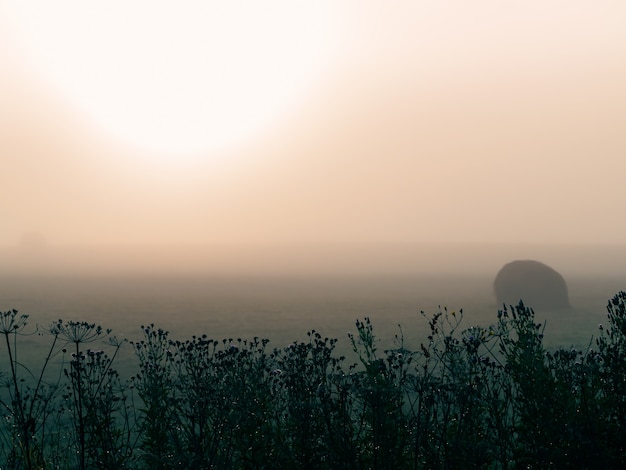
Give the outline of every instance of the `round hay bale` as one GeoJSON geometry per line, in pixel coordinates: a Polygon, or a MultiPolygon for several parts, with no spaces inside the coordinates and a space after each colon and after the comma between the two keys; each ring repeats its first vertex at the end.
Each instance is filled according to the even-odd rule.
{"type": "Polygon", "coordinates": [[[540,262],[532,260],[517,260],[504,265],[498,273],[494,282],[494,289],[499,305],[517,305],[521,299],[526,306],[536,309],[563,309],[570,308],[567,285],[562,275],[552,268],[540,262]]]}

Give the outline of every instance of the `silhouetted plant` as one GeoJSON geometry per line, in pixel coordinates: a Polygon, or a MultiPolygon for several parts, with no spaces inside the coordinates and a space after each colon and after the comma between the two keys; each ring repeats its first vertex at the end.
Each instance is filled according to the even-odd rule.
{"type": "Polygon", "coordinates": [[[126,387],[122,384],[118,372],[111,367],[123,342],[113,340],[114,352],[111,358],[103,351],[87,350],[72,358],[69,369],[66,373],[70,380],[69,390],[64,396],[75,413],[82,413],[82,418],[84,439],[85,465],[89,468],[125,468],[132,455],[134,444],[134,433],[127,401],[126,387]],[[78,403],[79,389],[83,399],[78,403]]]}
{"type": "Polygon", "coordinates": [[[5,412],[0,428],[1,468],[310,468],[314,469],[407,468],[621,468],[626,448],[626,293],[621,292],[608,302],[608,328],[601,327],[595,349],[546,348],[543,343],[545,325],[535,321],[534,312],[522,303],[499,311],[495,326],[462,328],[463,312],[443,309],[428,318],[427,340],[415,351],[407,349],[401,327],[392,348],[381,351],[370,319],[357,320],[355,334],[348,335],[357,363],[333,355],[337,341],[310,330],[306,340],[267,352],[268,340],[232,338],[216,341],[200,335],[184,341],[170,340],[168,332],[151,325],[142,328],[143,340],[132,344],[140,369],[127,385],[113,366],[123,342],[112,340],[110,354],[83,346],[108,335],[109,331],[85,322],[55,322],[49,330],[35,330],[41,335],[51,335],[52,341],[40,373],[34,374],[16,355],[28,318],[12,311],[0,314],[0,333],[4,334],[8,369],[0,404],[5,412]],[[64,395],[60,395],[61,371],[65,371],[67,381],[64,395]],[[47,369],[59,363],[59,375],[47,369]]]}
{"type": "Polygon", "coordinates": [[[274,396],[285,404],[279,419],[284,424],[280,439],[286,444],[290,459],[282,463],[286,468],[293,467],[329,466],[331,461],[337,463],[339,449],[333,449],[328,445],[330,441],[329,437],[335,432],[342,433],[345,438],[345,430],[336,428],[334,422],[340,410],[337,406],[333,383],[335,376],[340,369],[344,358],[333,358],[332,354],[336,343],[335,339],[323,338],[316,330],[307,332],[308,342],[294,342],[280,350],[274,350],[273,356],[274,366],[272,373],[274,396]]]}
{"type": "Polygon", "coordinates": [[[73,344],[74,350],[70,364],[70,370],[65,369],[65,374],[70,378],[71,384],[73,411],[77,419],[75,426],[78,443],[79,468],[84,470],[86,463],[86,435],[85,422],[87,410],[84,405],[85,395],[85,386],[92,385],[84,380],[86,355],[81,349],[81,345],[93,342],[105,335],[110,334],[111,330],[105,330],[100,326],[93,323],[74,321],[63,322],[59,320],[50,327],[54,333],[68,342],[73,344]]]}
{"type": "Polygon", "coordinates": [[[221,442],[226,424],[220,417],[224,404],[220,402],[221,396],[220,389],[217,385],[218,378],[215,369],[214,359],[219,342],[202,337],[183,342],[173,342],[173,368],[178,378],[175,387],[179,392],[176,401],[177,412],[173,418],[177,423],[177,434],[173,439],[178,450],[188,456],[188,464],[199,466],[205,461],[207,469],[216,464],[220,458],[220,452],[223,448],[221,442]]]}
{"type": "Polygon", "coordinates": [[[429,318],[428,343],[420,345],[420,357],[411,380],[409,398],[411,405],[409,412],[413,442],[412,461],[414,466],[428,468],[443,465],[447,468],[482,468],[495,460],[495,431],[490,425],[493,411],[485,401],[485,395],[492,393],[500,395],[499,387],[494,382],[493,374],[499,366],[493,355],[494,330],[475,327],[460,331],[463,315],[463,310],[449,312],[445,308],[429,318]]]}
{"type": "Polygon", "coordinates": [[[405,459],[403,440],[406,427],[403,411],[403,389],[406,378],[405,363],[405,353],[402,341],[398,350],[384,351],[386,357],[378,357],[377,352],[378,348],[371,321],[367,316],[363,321],[356,321],[356,335],[349,335],[353,350],[357,355],[364,369],[360,376],[358,397],[363,407],[360,425],[366,429],[366,437],[362,442],[362,448],[367,454],[363,456],[365,464],[374,468],[400,468],[405,459]]]}
{"type": "Polygon", "coordinates": [[[608,325],[605,329],[600,324],[600,335],[597,340],[598,352],[593,358],[598,371],[600,383],[594,387],[594,394],[588,398],[592,399],[599,395],[600,406],[589,411],[602,418],[597,430],[601,442],[607,443],[603,453],[607,460],[607,464],[616,467],[623,462],[623,457],[626,453],[626,435],[624,431],[626,424],[626,292],[620,291],[607,303],[608,325]]]}
{"type": "MultiPolygon", "coordinates": [[[[17,337],[25,334],[23,330],[27,324],[28,315],[18,315],[17,309],[0,313],[0,333],[4,336],[10,371],[10,377],[6,383],[8,400],[2,398],[0,402],[6,413],[10,434],[5,438],[5,443],[9,450],[4,452],[7,457],[7,466],[14,468],[39,468],[45,464],[45,452],[48,447],[49,419],[55,410],[53,402],[58,386],[58,379],[52,383],[47,383],[45,379],[46,372],[51,359],[57,351],[58,332],[51,331],[53,338],[38,376],[33,375],[30,369],[18,360],[17,337]],[[35,380],[34,384],[28,384],[30,379],[35,380]]],[[[35,332],[26,334],[32,336],[35,332]]]]}
{"type": "Polygon", "coordinates": [[[139,361],[139,372],[134,378],[134,385],[142,402],[139,425],[141,436],[141,456],[147,468],[173,468],[176,464],[176,457],[173,444],[171,440],[176,410],[176,404],[174,400],[174,379],[172,375],[172,353],[169,347],[168,332],[151,325],[141,327],[144,339],[132,344],[139,361]]]}
{"type": "Polygon", "coordinates": [[[268,377],[271,366],[268,361],[268,355],[265,350],[268,340],[255,338],[250,341],[230,338],[222,341],[222,350],[218,351],[216,358],[216,372],[218,379],[217,383],[224,402],[223,410],[227,413],[224,417],[228,425],[230,440],[227,447],[231,450],[234,467],[242,468],[260,468],[267,464],[274,446],[274,431],[276,427],[274,406],[276,405],[268,377]]]}
{"type": "Polygon", "coordinates": [[[601,395],[599,357],[590,347],[585,351],[569,348],[560,348],[553,351],[547,350],[542,345],[544,325],[535,322],[533,310],[525,307],[521,301],[514,309],[499,311],[500,347],[506,361],[506,370],[513,384],[511,397],[514,421],[515,439],[511,441],[514,452],[513,459],[517,465],[533,468],[559,467],[566,468],[588,468],[593,467],[612,468],[599,438],[599,432],[602,427],[595,417],[602,415],[598,400],[601,395]]]}
{"type": "Polygon", "coordinates": [[[211,467],[224,468],[230,465],[257,466],[266,458],[272,446],[272,431],[277,428],[271,419],[271,389],[268,377],[268,357],[265,351],[267,340],[226,339],[221,342],[202,336],[184,342],[172,341],[173,365],[177,379],[174,385],[177,414],[174,418],[178,435],[172,439],[177,450],[187,458],[182,464],[187,468],[211,467]]]}
{"type": "Polygon", "coordinates": [[[556,397],[552,393],[552,387],[556,385],[547,364],[545,351],[542,342],[544,325],[534,322],[534,311],[528,308],[521,302],[509,311],[506,308],[498,313],[499,323],[500,352],[503,356],[514,386],[512,396],[513,410],[516,421],[514,425],[518,436],[514,459],[525,465],[529,462],[534,462],[542,468],[556,465],[554,451],[558,452],[558,443],[553,441],[559,436],[555,427],[559,425],[556,397]]]}

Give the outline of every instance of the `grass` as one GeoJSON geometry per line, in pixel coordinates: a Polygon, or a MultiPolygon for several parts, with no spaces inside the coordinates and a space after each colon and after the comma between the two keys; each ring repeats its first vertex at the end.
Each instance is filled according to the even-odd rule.
{"type": "Polygon", "coordinates": [[[233,338],[217,340],[201,335],[184,340],[173,339],[168,332],[153,325],[143,326],[141,339],[129,342],[111,337],[111,331],[92,323],[56,321],[49,328],[29,328],[28,317],[13,310],[0,313],[0,329],[6,364],[0,396],[0,467],[9,469],[212,468],[420,469],[441,468],[621,468],[626,446],[626,292],[620,292],[607,302],[607,322],[585,348],[546,347],[544,341],[545,323],[537,322],[533,310],[522,303],[499,311],[491,326],[464,326],[462,311],[440,310],[426,317],[425,341],[413,348],[400,328],[391,346],[382,350],[371,319],[356,320],[354,332],[349,334],[351,355],[337,355],[337,340],[311,330],[304,341],[295,341],[282,348],[269,349],[269,340],[233,338]],[[25,365],[21,359],[23,344],[30,344],[34,338],[49,345],[38,369],[25,365]],[[136,360],[133,376],[121,377],[116,368],[119,352],[132,347],[136,360]]]}

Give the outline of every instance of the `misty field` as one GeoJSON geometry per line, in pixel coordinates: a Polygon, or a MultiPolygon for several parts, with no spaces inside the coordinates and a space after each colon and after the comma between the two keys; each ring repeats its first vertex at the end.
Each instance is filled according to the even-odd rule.
{"type": "MultiPolygon", "coordinates": [[[[216,276],[76,276],[5,276],[0,279],[0,300],[4,308],[15,308],[30,315],[33,321],[45,325],[60,318],[93,322],[113,327],[118,336],[131,338],[140,333],[138,325],[155,323],[178,337],[187,337],[202,332],[218,338],[234,336],[270,338],[273,346],[280,346],[302,337],[310,328],[339,339],[340,345],[346,346],[346,333],[353,328],[354,319],[369,316],[375,323],[381,339],[394,337],[399,323],[417,342],[423,340],[426,325],[419,311],[431,313],[444,306],[456,310],[464,308],[467,323],[486,325],[491,324],[498,309],[492,286],[494,275],[377,275],[324,277],[216,276]]],[[[546,340],[555,344],[578,344],[586,342],[604,316],[603,306],[607,298],[623,288],[623,280],[618,275],[611,278],[593,277],[569,277],[568,281],[572,310],[563,315],[537,311],[538,318],[548,321],[546,340]]]]}
{"type": "Polygon", "coordinates": [[[3,419],[1,433],[0,465],[4,468],[541,468],[617,468],[624,455],[623,424],[626,368],[626,294],[608,295],[591,308],[612,282],[570,281],[573,309],[565,322],[553,312],[535,312],[522,305],[497,309],[486,279],[447,279],[448,292],[440,280],[412,278],[274,282],[254,278],[234,281],[172,280],[34,279],[29,285],[3,284],[14,296],[6,300],[21,304],[30,294],[30,318],[13,309],[2,313],[3,419]],[[436,305],[437,296],[462,305],[436,305]],[[608,318],[604,306],[610,297],[608,318]]]}

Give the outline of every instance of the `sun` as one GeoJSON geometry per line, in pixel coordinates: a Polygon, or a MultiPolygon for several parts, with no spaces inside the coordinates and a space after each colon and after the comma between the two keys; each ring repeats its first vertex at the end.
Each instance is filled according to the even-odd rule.
{"type": "Polygon", "coordinates": [[[37,70],[68,100],[111,137],[154,155],[179,158],[185,155],[207,154],[229,147],[258,132],[285,112],[319,77],[332,51],[336,32],[332,1],[303,2],[291,0],[210,1],[116,0],[89,2],[82,0],[9,0],[2,14],[7,16],[18,41],[37,70]]]}

